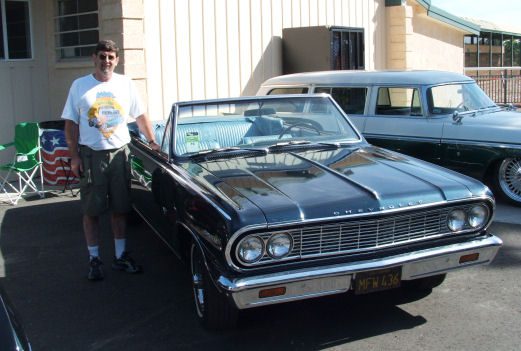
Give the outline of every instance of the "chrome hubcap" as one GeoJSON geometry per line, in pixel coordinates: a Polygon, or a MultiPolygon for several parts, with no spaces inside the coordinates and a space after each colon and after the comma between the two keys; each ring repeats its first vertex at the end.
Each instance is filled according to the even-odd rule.
{"type": "Polygon", "coordinates": [[[521,158],[512,158],[510,159],[505,159],[501,164],[499,171],[499,183],[501,188],[506,195],[514,201],[521,202],[521,158]]]}

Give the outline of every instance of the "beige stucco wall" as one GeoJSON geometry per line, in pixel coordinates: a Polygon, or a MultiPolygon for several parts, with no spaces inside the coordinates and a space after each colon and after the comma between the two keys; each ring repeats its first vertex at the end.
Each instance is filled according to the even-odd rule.
{"type": "Polygon", "coordinates": [[[387,9],[387,20],[389,27],[388,34],[388,59],[387,64],[389,69],[431,69],[451,71],[463,73],[464,62],[463,37],[467,33],[457,28],[428,17],[425,9],[412,0],[408,0],[405,5],[389,7],[387,9]]]}

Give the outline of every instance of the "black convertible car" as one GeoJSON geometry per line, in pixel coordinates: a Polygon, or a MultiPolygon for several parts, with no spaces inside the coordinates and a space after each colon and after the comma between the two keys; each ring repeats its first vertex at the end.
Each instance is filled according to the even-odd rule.
{"type": "Polygon", "coordinates": [[[155,124],[155,134],[162,151],[153,151],[132,124],[131,160],[134,208],[178,255],[190,263],[196,312],[208,328],[226,328],[234,325],[241,309],[341,293],[362,294],[400,287],[406,289],[431,289],[442,283],[447,272],[491,262],[502,244],[501,240],[486,232],[495,211],[495,202],[488,188],[478,181],[432,164],[368,144],[329,95],[283,95],[175,103],[168,120],[155,124]]]}

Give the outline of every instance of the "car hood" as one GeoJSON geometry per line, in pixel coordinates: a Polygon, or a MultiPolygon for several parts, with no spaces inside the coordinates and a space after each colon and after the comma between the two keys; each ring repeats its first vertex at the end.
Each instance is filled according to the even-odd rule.
{"type": "Polygon", "coordinates": [[[496,112],[485,112],[477,113],[475,116],[469,115],[464,116],[460,123],[448,123],[444,126],[443,139],[453,139],[479,141],[502,143],[521,144],[521,140],[519,136],[521,129],[521,113],[509,111],[498,111],[496,112]]]}
{"type": "MultiPolygon", "coordinates": [[[[357,149],[342,148],[324,151],[307,151],[296,153],[277,153],[259,157],[222,159],[192,164],[192,176],[217,196],[232,202],[236,209],[244,211],[249,209],[251,218],[258,218],[261,211],[267,223],[281,223],[383,211],[460,199],[487,194],[488,189],[479,182],[456,173],[428,163],[376,147],[369,146],[357,149]]],[[[254,223],[242,223],[246,225],[254,223]]]]}

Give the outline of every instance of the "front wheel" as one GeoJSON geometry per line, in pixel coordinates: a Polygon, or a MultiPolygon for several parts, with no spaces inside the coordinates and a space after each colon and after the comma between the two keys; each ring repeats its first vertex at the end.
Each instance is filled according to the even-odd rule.
{"type": "Polygon", "coordinates": [[[190,262],[192,277],[193,294],[197,315],[206,328],[214,330],[223,330],[235,327],[238,317],[238,311],[227,299],[222,293],[218,291],[210,277],[207,269],[205,265],[203,256],[199,248],[193,242],[190,251],[190,262]]]}
{"type": "Polygon", "coordinates": [[[517,206],[521,206],[521,158],[506,158],[496,168],[493,175],[493,183],[494,187],[502,198],[517,206]]]}

